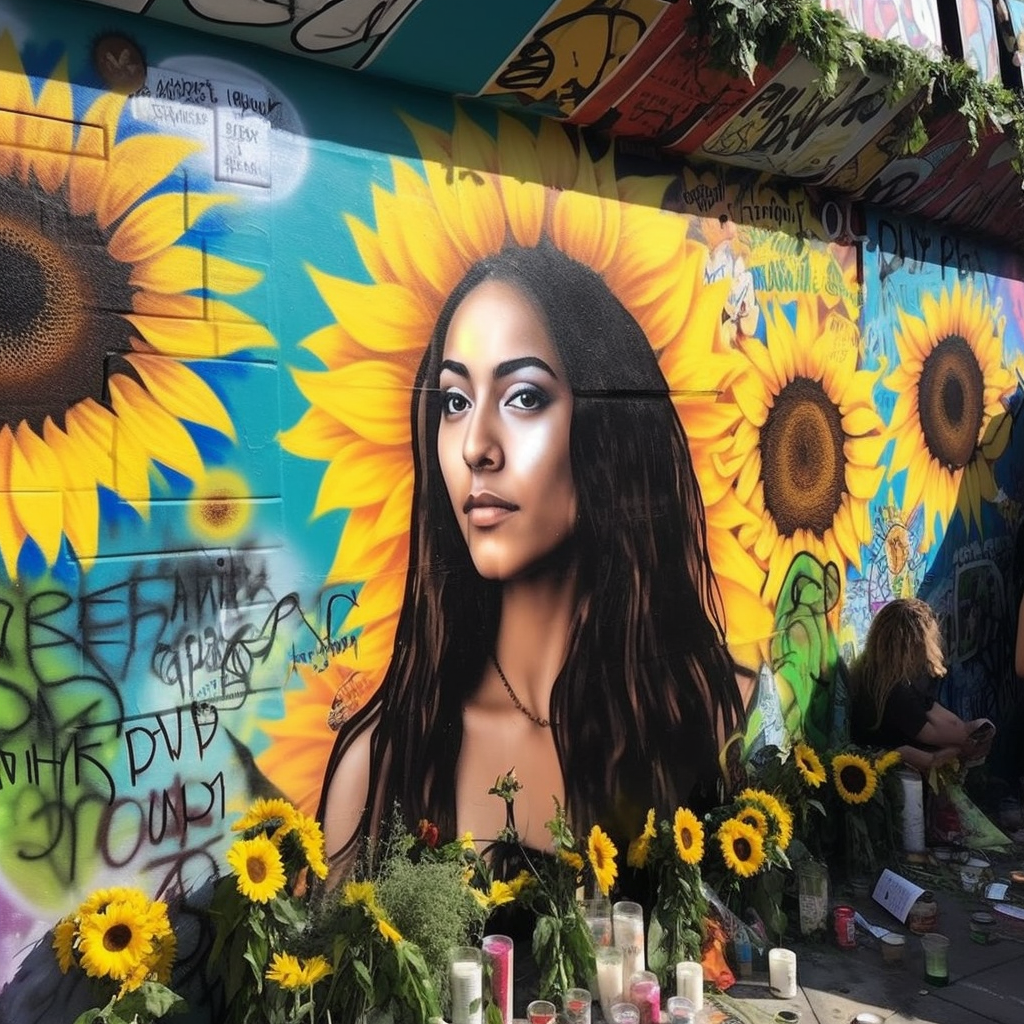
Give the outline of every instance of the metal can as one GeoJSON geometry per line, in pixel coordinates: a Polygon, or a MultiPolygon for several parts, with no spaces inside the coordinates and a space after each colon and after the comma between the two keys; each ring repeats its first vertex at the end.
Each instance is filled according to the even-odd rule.
{"type": "Polygon", "coordinates": [[[834,909],[834,929],[839,948],[850,949],[856,947],[855,914],[853,908],[846,906],[839,906],[834,909]]]}

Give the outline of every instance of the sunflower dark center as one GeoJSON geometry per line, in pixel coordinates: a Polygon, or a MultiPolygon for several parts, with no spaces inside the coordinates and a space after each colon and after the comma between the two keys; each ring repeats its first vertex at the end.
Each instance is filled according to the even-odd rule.
{"type": "Polygon", "coordinates": [[[247,872],[250,878],[253,882],[258,884],[263,882],[267,876],[267,866],[264,860],[258,857],[250,857],[247,861],[247,872]]]}
{"type": "Polygon", "coordinates": [[[689,828],[685,827],[680,832],[680,842],[684,849],[689,849],[693,844],[693,836],[689,828]]]}
{"type": "Polygon", "coordinates": [[[854,765],[847,765],[842,768],[840,772],[840,779],[846,791],[855,795],[860,793],[866,788],[867,780],[866,775],[861,767],[854,765]]]}
{"type": "Polygon", "coordinates": [[[746,838],[740,837],[734,840],[733,847],[736,858],[740,861],[745,861],[751,858],[752,852],[752,846],[746,838]]]}
{"type": "Polygon", "coordinates": [[[918,384],[918,401],[920,422],[925,443],[932,456],[950,471],[960,469],[968,464],[975,454],[981,431],[984,411],[984,377],[977,358],[966,339],[958,335],[950,335],[938,343],[924,360],[918,384]]]}
{"type": "Polygon", "coordinates": [[[114,953],[123,951],[130,945],[132,937],[132,930],[128,925],[122,924],[116,924],[104,931],[103,942],[104,948],[108,951],[114,953]]]}
{"type": "Polygon", "coordinates": [[[229,499],[227,495],[212,495],[204,500],[201,511],[202,518],[211,527],[222,527],[227,525],[236,517],[238,509],[229,499]]]}
{"type": "Polygon", "coordinates": [[[765,504],[781,536],[792,536],[799,529],[808,530],[821,538],[831,526],[846,490],[845,475],[844,435],[840,411],[819,382],[797,377],[779,392],[760,432],[760,443],[765,504]]]}
{"type": "Polygon", "coordinates": [[[110,232],[100,230],[93,217],[73,214],[68,207],[66,189],[50,195],[34,184],[0,176],[0,424],[15,428],[24,420],[38,433],[48,415],[60,426],[67,411],[86,397],[102,402],[108,372],[132,372],[119,354],[131,351],[131,325],[122,314],[132,310],[131,267],[112,259],[106,247],[110,232]]]}

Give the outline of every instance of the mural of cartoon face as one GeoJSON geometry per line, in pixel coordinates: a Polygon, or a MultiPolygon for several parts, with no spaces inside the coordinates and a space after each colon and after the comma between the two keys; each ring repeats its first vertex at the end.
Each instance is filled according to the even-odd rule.
{"type": "Polygon", "coordinates": [[[452,506],[476,569],[486,578],[504,580],[530,571],[573,532],[576,516],[576,496],[569,451],[573,399],[563,366],[540,313],[518,290],[503,281],[487,281],[477,286],[457,309],[446,335],[440,381],[443,397],[442,416],[438,432],[438,457],[452,506]]]}

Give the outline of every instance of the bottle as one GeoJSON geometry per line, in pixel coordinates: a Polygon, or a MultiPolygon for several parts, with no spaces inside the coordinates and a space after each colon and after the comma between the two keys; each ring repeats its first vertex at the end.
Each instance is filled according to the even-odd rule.
{"type": "Polygon", "coordinates": [[[912,906],[907,918],[907,926],[914,933],[920,935],[936,931],[939,911],[934,895],[931,891],[925,891],[912,906]]]}

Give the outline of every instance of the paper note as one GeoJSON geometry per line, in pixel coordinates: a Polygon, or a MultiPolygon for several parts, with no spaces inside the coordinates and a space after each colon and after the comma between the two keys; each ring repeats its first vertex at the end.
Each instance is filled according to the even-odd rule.
{"type": "Polygon", "coordinates": [[[886,868],[880,876],[873,892],[873,899],[904,924],[913,905],[925,890],[907,879],[886,868]]]}

